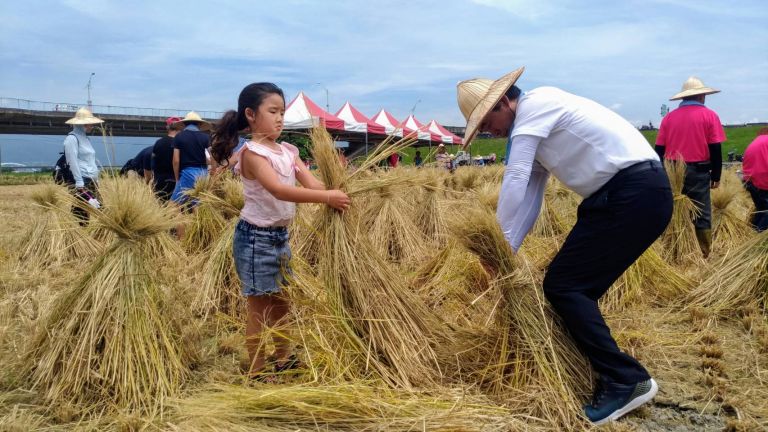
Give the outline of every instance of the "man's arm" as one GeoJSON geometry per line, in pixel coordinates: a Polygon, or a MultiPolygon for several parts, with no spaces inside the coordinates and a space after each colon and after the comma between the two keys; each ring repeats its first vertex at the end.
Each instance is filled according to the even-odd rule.
{"type": "Polygon", "coordinates": [[[512,248],[517,251],[538,217],[548,176],[548,172],[534,161],[536,150],[541,138],[528,135],[515,136],[511,144],[499,198],[497,213],[497,219],[507,240],[512,248]]]}
{"type": "Polygon", "coordinates": [[[710,154],[711,174],[711,189],[715,189],[719,187],[720,179],[721,181],[722,165],[722,156],[721,143],[715,143],[711,144],[708,144],[710,154]]]}

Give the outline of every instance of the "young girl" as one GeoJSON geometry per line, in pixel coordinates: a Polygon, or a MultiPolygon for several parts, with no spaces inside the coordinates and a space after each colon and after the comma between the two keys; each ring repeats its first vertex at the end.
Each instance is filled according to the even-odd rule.
{"type": "Polygon", "coordinates": [[[272,327],[281,322],[289,311],[289,306],[281,291],[291,254],[289,247],[287,227],[295,216],[295,203],[323,203],[341,211],[346,210],[350,203],[349,197],[340,190],[329,190],[307,170],[299,157],[298,149],[291,144],[276,142],[282,131],[285,103],[282,90],[272,83],[254,83],[245,87],[239,95],[237,111],[228,111],[214,129],[211,152],[217,163],[226,167],[231,161],[236,161],[235,169],[240,173],[244,186],[245,204],[235,231],[233,250],[236,267],[242,286],[242,293],[247,299],[246,345],[251,361],[249,376],[258,379],[269,376],[269,372],[283,370],[296,364],[296,358],[290,354],[289,341],[283,337],[274,336],[275,351],[270,357],[275,364],[267,364],[261,338],[264,327],[272,327]],[[253,137],[233,156],[233,149],[238,145],[238,133],[247,128],[253,137]],[[296,179],[300,182],[303,187],[296,187],[296,179]]]}

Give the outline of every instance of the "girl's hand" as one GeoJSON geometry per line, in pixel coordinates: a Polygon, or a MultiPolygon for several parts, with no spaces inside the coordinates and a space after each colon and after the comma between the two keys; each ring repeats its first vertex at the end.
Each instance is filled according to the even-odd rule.
{"type": "Polygon", "coordinates": [[[328,194],[326,204],[331,207],[338,210],[342,211],[347,210],[350,204],[351,204],[351,200],[345,193],[340,190],[328,190],[327,192],[328,194]]]}

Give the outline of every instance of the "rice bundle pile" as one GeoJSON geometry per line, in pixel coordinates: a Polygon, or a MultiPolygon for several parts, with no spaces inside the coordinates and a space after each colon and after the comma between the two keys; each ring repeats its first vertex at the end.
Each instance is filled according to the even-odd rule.
{"type": "Polygon", "coordinates": [[[652,301],[669,301],[682,298],[688,293],[693,285],[692,281],[677,271],[664,261],[661,257],[653,248],[649,248],[630,266],[614,284],[600,301],[601,309],[608,312],[619,311],[624,309],[630,305],[641,304],[647,304],[652,301]]]}
{"type": "Polygon", "coordinates": [[[292,385],[258,389],[251,389],[233,386],[216,385],[209,391],[177,402],[182,420],[178,428],[187,431],[225,430],[230,431],[273,431],[322,430],[345,431],[380,430],[406,431],[411,430],[469,431],[494,431],[525,430],[534,425],[543,426],[543,422],[527,419],[510,417],[507,409],[496,405],[486,397],[463,394],[456,391],[442,392],[438,394],[416,393],[371,386],[367,383],[333,385],[292,385]]]}
{"type": "Polygon", "coordinates": [[[492,301],[492,296],[483,294],[489,289],[490,279],[477,258],[462,248],[452,240],[417,269],[411,285],[431,310],[435,311],[448,323],[457,328],[474,328],[483,327],[488,318],[488,311],[493,309],[493,305],[488,303],[492,301]]]}
{"type": "MultiPolygon", "coordinates": [[[[400,194],[394,191],[391,186],[385,185],[378,189],[375,198],[370,199],[367,210],[362,217],[368,225],[367,230],[370,243],[378,254],[393,262],[400,263],[407,262],[422,257],[427,241],[421,230],[416,224],[413,217],[414,211],[413,206],[400,194]]],[[[432,228],[433,232],[437,228],[432,228]]]]}
{"type": "MultiPolygon", "coordinates": [[[[222,215],[225,224],[218,236],[208,248],[206,252],[200,256],[201,263],[196,268],[202,268],[199,278],[199,282],[194,291],[192,306],[193,311],[204,316],[211,312],[221,312],[239,319],[244,318],[243,303],[240,293],[240,284],[234,263],[233,246],[235,227],[239,219],[240,211],[244,205],[244,199],[242,182],[228,173],[219,175],[215,180],[216,187],[200,193],[201,206],[222,215]]],[[[215,235],[216,228],[210,233],[215,235]]]]}
{"type": "MultiPolygon", "coordinates": [[[[443,330],[439,320],[406,286],[402,277],[367,242],[367,229],[353,205],[349,211],[341,213],[327,207],[321,210],[321,219],[318,223],[320,251],[317,267],[318,276],[327,291],[327,297],[335,316],[350,342],[358,352],[358,364],[365,364],[388,384],[405,388],[433,382],[439,378],[439,370],[433,346],[441,342],[443,330]]],[[[379,180],[357,180],[359,174],[401,148],[410,144],[412,140],[404,140],[393,145],[383,145],[353,172],[347,172],[338,160],[331,136],[323,129],[315,128],[312,133],[313,156],[318,166],[321,178],[327,187],[342,189],[352,196],[400,181],[396,178],[386,177],[379,180]]]]}
{"type": "Polygon", "coordinates": [[[100,244],[85,234],[78,221],[70,211],[71,201],[66,191],[63,187],[51,184],[38,186],[32,193],[31,198],[43,211],[34,217],[29,231],[25,233],[23,238],[27,240],[23,245],[18,255],[19,267],[37,269],[95,256],[100,251],[100,244]]]}
{"type": "Polygon", "coordinates": [[[169,396],[175,395],[188,372],[185,362],[189,359],[182,348],[181,333],[183,309],[172,304],[173,293],[164,284],[163,275],[167,270],[169,261],[179,257],[166,247],[162,236],[177,223],[175,208],[160,206],[149,188],[139,180],[115,180],[102,183],[103,195],[111,197],[101,209],[92,211],[92,223],[114,232],[114,243],[54,300],[50,311],[31,343],[28,362],[35,385],[43,390],[45,401],[55,405],[78,404],[101,404],[129,411],[154,412],[162,408],[169,396]]]}
{"type": "Polygon", "coordinates": [[[442,209],[440,207],[440,201],[438,197],[439,177],[433,170],[428,170],[416,181],[421,181],[422,194],[415,204],[414,219],[416,225],[424,236],[438,246],[443,246],[446,242],[446,227],[442,209]]]}
{"type": "Polygon", "coordinates": [[[205,194],[216,194],[215,190],[218,186],[218,176],[204,176],[197,179],[194,188],[186,192],[189,199],[198,201],[198,205],[193,210],[186,226],[182,243],[184,247],[188,252],[195,253],[204,251],[211,247],[221,235],[226,226],[226,222],[221,212],[213,202],[204,198],[205,194]]]}
{"type": "Polygon", "coordinates": [[[663,163],[670,182],[674,202],[672,218],[667,228],[660,238],[666,260],[675,264],[694,263],[700,261],[701,253],[696,237],[695,229],[692,222],[695,216],[700,213],[691,199],[682,193],[686,168],[685,162],[668,160],[663,163]]]}
{"type": "Polygon", "coordinates": [[[546,419],[550,424],[562,427],[572,427],[583,422],[580,416],[581,407],[579,400],[588,387],[590,369],[570,339],[559,325],[555,315],[544,298],[543,293],[526,264],[515,257],[512,252],[492,214],[481,210],[469,210],[458,220],[453,229],[466,248],[473,252],[497,277],[495,281],[502,296],[495,317],[497,328],[493,335],[496,340],[493,344],[494,352],[486,357],[490,362],[488,368],[492,391],[516,394],[537,395],[532,415],[546,419]]]}
{"type": "Polygon", "coordinates": [[[753,231],[746,221],[744,216],[747,212],[740,200],[745,194],[739,180],[731,170],[724,170],[719,188],[711,191],[713,246],[719,250],[728,250],[733,247],[742,244],[744,240],[752,235],[753,231]]]}
{"type": "Polygon", "coordinates": [[[733,249],[716,265],[717,271],[710,274],[698,287],[693,290],[688,298],[690,307],[702,307],[710,309],[714,313],[722,313],[729,314],[741,306],[759,306],[763,308],[768,308],[768,230],[753,237],[740,246],[733,249]]]}

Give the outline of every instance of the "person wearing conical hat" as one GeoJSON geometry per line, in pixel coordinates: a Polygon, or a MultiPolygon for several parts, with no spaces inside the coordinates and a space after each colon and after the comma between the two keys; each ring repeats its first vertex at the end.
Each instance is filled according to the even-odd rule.
{"type": "MultiPolygon", "coordinates": [[[[66,120],[66,124],[72,125],[73,129],[66,137],[63,143],[65,158],[74,179],[74,192],[76,196],[86,202],[97,197],[96,190],[99,171],[96,161],[95,151],[87,135],[92,130],[94,125],[103,123],[103,120],[96,117],[86,108],[79,108],[73,118],[66,120]]],[[[84,225],[89,218],[88,212],[81,207],[75,206],[72,211],[84,225]]]]}
{"type": "Polygon", "coordinates": [[[210,123],[204,120],[195,111],[191,111],[183,118],[174,124],[185,128],[173,138],[173,153],[172,162],[176,185],[171,197],[171,200],[179,204],[186,204],[187,196],[184,192],[193,188],[197,178],[208,175],[208,150],[210,143],[210,136],[202,131],[210,130],[210,123]]]}
{"type": "Polygon", "coordinates": [[[496,80],[476,78],[458,83],[458,104],[466,120],[465,145],[469,144],[479,131],[508,139],[506,163],[498,204],[497,219],[510,246],[517,251],[539,215],[545,187],[550,173],[566,186],[584,198],[578,209],[577,222],[549,266],[543,284],[544,294],[599,376],[592,403],[584,406],[586,416],[597,425],[615,420],[652,399],[659,387],[639,362],[619,349],[598,307],[598,300],[632,263],[662,234],[672,216],[672,195],[668,179],[656,154],[636,128],[614,112],[591,100],[571,94],[554,87],[540,87],[523,94],[515,84],[525,69],[520,68],[496,80]]]}
{"type": "Polygon", "coordinates": [[[715,112],[704,105],[706,96],[721,91],[706,86],[699,78],[691,76],[684,83],[680,92],[671,97],[670,100],[681,100],[679,107],[668,114],[662,120],[656,140],[656,150],[660,157],[672,160],[683,160],[686,164],[686,173],[682,192],[692,200],[700,212],[693,220],[696,236],[703,255],[706,259],[710,252],[712,240],[711,221],[711,203],[710,190],[719,187],[722,168],[722,160],[721,145],[726,139],[725,133],[719,118],[715,112]]]}

